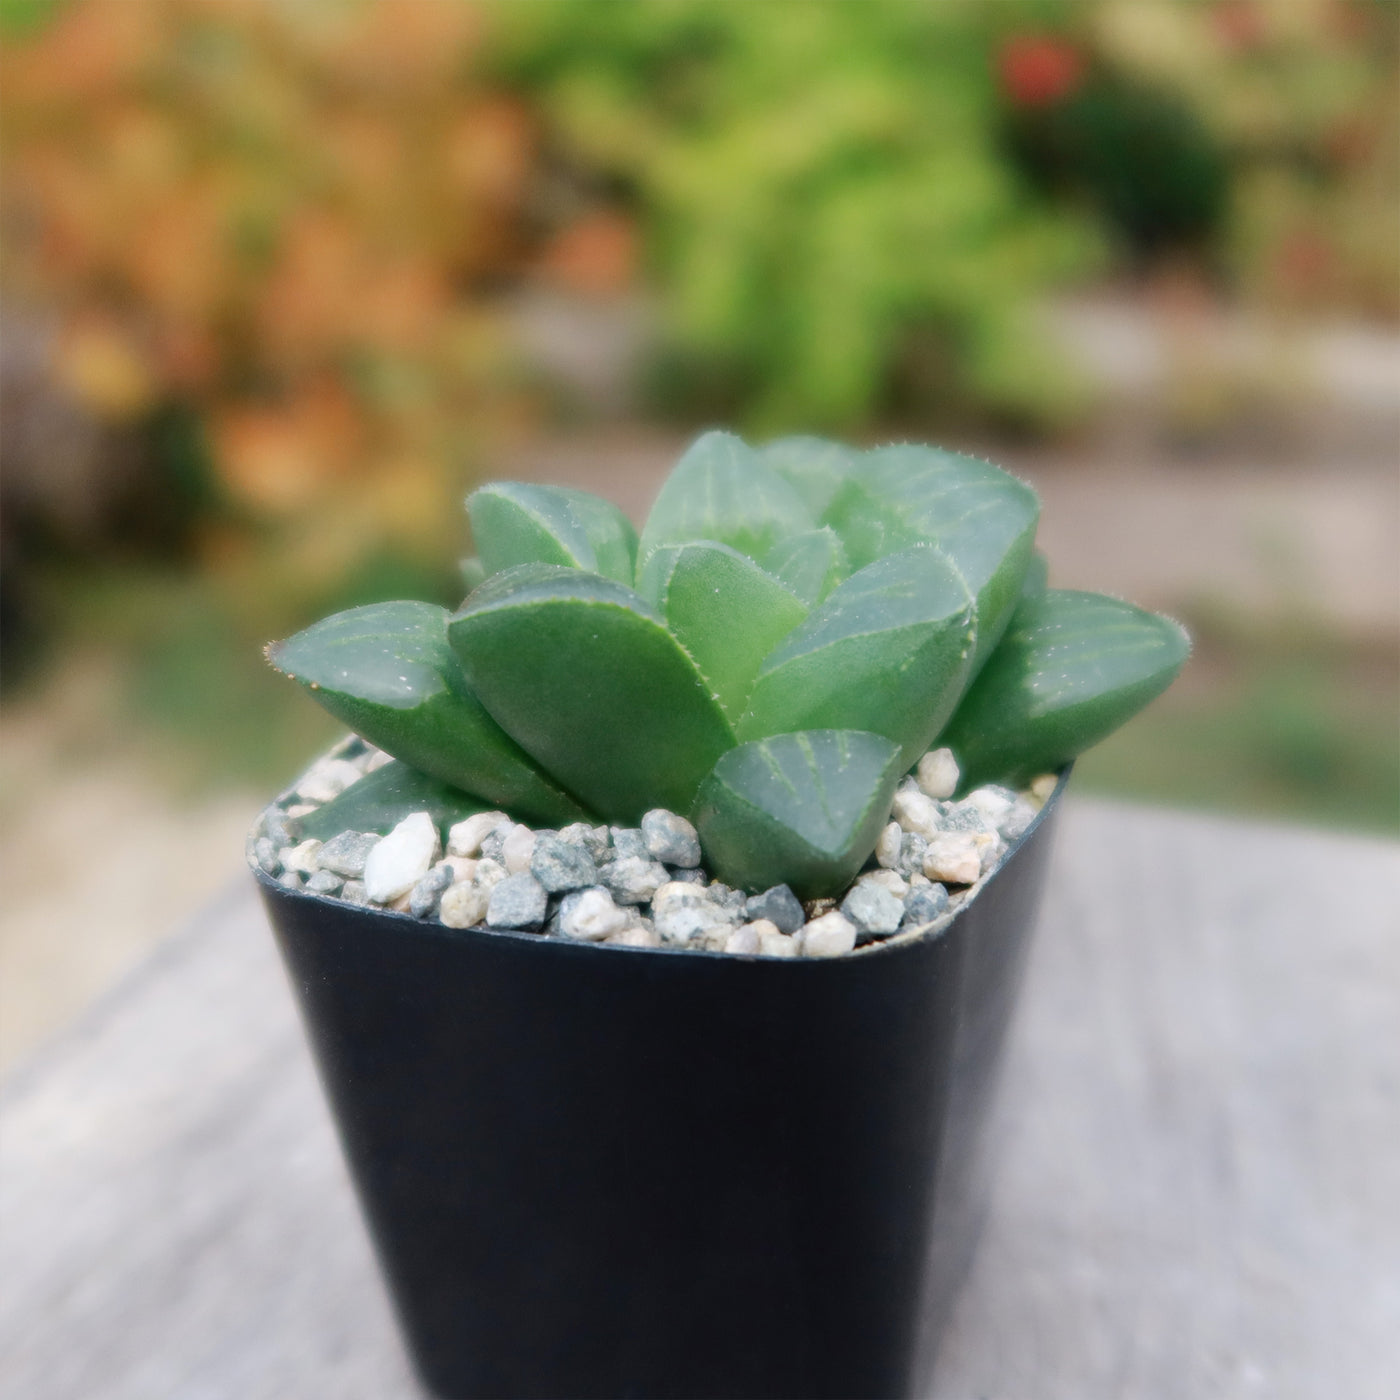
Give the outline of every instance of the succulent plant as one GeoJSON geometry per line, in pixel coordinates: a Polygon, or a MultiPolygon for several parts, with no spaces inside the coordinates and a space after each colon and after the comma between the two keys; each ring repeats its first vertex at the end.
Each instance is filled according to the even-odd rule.
{"type": "Polygon", "coordinates": [[[954,749],[966,785],[1020,781],[1062,765],[1110,732],[1171,683],[1190,644],[1179,624],[1104,595],[1050,589],[1034,541],[1039,505],[1032,489],[986,461],[908,444],[865,451],[798,437],[755,449],[727,432],[708,432],[687,450],[664,485],[640,537],[615,505],[577,490],[515,483],[485,485],[467,501],[482,579],[455,613],[421,601],[371,605],[335,615],[268,649],[273,664],[302,683],[326,709],[395,758],[317,814],[318,821],[384,830],[407,809],[431,810],[443,821],[492,806],[536,822],[635,821],[662,806],[694,820],[710,866],[726,882],[753,890],[787,882],[804,897],[839,893],[870,855],[900,779],[936,741],[954,749]]]}

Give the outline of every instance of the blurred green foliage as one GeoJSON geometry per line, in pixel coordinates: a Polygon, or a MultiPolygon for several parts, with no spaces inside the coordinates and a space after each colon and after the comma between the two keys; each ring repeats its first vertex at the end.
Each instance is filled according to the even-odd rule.
{"type": "Polygon", "coordinates": [[[1400,726],[1396,726],[1400,690],[1400,656],[1394,648],[1350,642],[1319,622],[1287,621],[1270,626],[1219,606],[1196,609],[1188,618],[1197,649],[1178,687],[1077,763],[1076,782],[1083,790],[1319,824],[1400,837],[1400,726]]]}
{"type": "Polygon", "coordinates": [[[1017,422],[1060,423],[1077,407],[1075,384],[1026,323],[1036,293],[1096,266],[1099,239],[1090,220],[1036,201],[1000,150],[999,99],[990,55],[998,33],[1047,7],[948,0],[933,6],[874,0],[862,3],[722,4],[691,0],[642,5],[614,0],[564,2],[499,7],[498,60],[509,83],[531,94],[565,165],[584,175],[575,199],[625,200],[645,229],[649,279],[660,291],[666,343],[652,371],[653,387],[682,409],[739,419],[759,429],[847,427],[899,413],[901,388],[927,416],[956,417],[974,406],[1017,422]]]}

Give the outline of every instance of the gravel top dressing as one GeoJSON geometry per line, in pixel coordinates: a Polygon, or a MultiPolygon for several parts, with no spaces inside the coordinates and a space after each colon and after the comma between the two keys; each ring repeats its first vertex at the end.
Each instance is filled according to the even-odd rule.
{"type": "Polygon", "coordinates": [[[480,927],[586,942],[645,948],[667,947],[754,957],[829,957],[845,955],[889,940],[940,930],[979,889],[1029,827],[1057,781],[1052,773],[1037,778],[1022,792],[990,784],[953,801],[960,773],[949,749],[930,750],[897,790],[874,855],[841,898],[801,901],[786,884],[751,894],[712,879],[705,869],[697,831],[686,818],[660,808],[647,813],[637,829],[577,822],[557,830],[531,828],[498,811],[481,811],[452,822],[430,810],[409,811],[385,834],[350,829],[302,838],[320,810],[389,762],[389,756],[352,735],[316,764],[257,819],[248,842],[249,862],[292,891],[395,911],[457,929],[480,927]]]}

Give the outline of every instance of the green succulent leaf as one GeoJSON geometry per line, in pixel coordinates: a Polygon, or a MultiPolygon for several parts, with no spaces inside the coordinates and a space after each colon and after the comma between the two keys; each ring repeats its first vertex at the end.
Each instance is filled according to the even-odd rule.
{"type": "Polygon", "coordinates": [[[996,651],[964,698],[938,743],[951,747],[960,763],[965,787],[987,780],[1018,782],[1055,769],[1109,734],[1169,686],[1188,657],[1190,642],[1183,628],[1173,620],[1099,594],[1050,589],[1022,603],[996,651]]]}
{"type": "Polygon", "coordinates": [[[593,574],[538,564],[521,566],[492,577],[470,597],[448,626],[449,641],[481,701],[504,730],[571,792],[608,820],[635,821],[652,806],[687,812],[700,782],[734,740],[732,728],[701,672],[652,607],[630,588],[593,574]]]}
{"type": "Polygon", "coordinates": [[[974,676],[987,659],[1014,611],[1033,549],[1040,502],[1031,488],[995,466],[979,459],[926,447],[903,445],[877,449],[858,458],[822,520],[840,534],[853,566],[858,569],[873,560],[921,541],[933,542],[955,562],[977,598],[978,638],[971,668],[974,676]]]}
{"type": "Polygon", "coordinates": [[[906,768],[915,763],[951,714],[966,681],[976,638],[975,601],[956,567],[936,547],[919,545],[882,558],[851,576],[780,643],[761,668],[738,732],[741,741],[805,729],[858,729],[885,735],[899,746],[906,768]]]}
{"type": "Polygon", "coordinates": [[[304,838],[328,839],[345,830],[385,834],[410,814],[427,810],[445,840],[450,826],[480,811],[489,810],[491,805],[396,760],[371,771],[315,811],[298,820],[298,832],[304,838]]]}
{"type": "Polygon", "coordinates": [[[755,892],[785,882],[803,899],[836,894],[846,887],[867,859],[888,816],[894,791],[904,767],[898,745],[881,736],[861,731],[819,730],[784,734],[740,745],[723,756],[701,786],[693,815],[709,865],[726,883],[755,892]]]}
{"type": "Polygon", "coordinates": [[[1037,549],[1032,555],[1023,578],[1020,595],[1021,602],[1045,592],[1048,586],[1048,562],[1045,555],[1037,549]]]}
{"type": "Polygon", "coordinates": [[[579,820],[586,811],[538,767],[503,731],[472,692],[447,642],[447,611],[425,602],[404,601],[369,605],[333,615],[289,639],[268,647],[268,658],[276,668],[301,683],[318,703],[364,738],[417,769],[451,785],[522,814],[553,821],[579,820]]]}
{"type": "Polygon", "coordinates": [[[470,592],[486,578],[486,571],[479,557],[475,556],[462,557],[458,562],[459,573],[466,592],[470,592]]]}
{"type": "Polygon", "coordinates": [[[782,638],[807,616],[808,609],[790,590],[746,556],[722,544],[704,542],[659,547],[644,564],[638,586],[638,592],[664,616],[667,626],[694,662],[732,723],[742,714],[759,667],[782,638]]]}
{"type": "Polygon", "coordinates": [[[762,562],[766,570],[776,577],[809,606],[821,601],[850,574],[849,564],[841,540],[829,526],[790,536],[778,542],[762,562]]]}
{"type": "Polygon", "coordinates": [[[814,519],[820,519],[846,480],[859,452],[837,442],[810,436],[790,436],[769,443],[757,450],[761,460],[789,482],[801,498],[814,519]]]}
{"type": "Polygon", "coordinates": [[[495,483],[474,491],[467,501],[474,539],[487,575],[518,565],[536,562],[576,568],[632,584],[638,540],[633,526],[615,504],[586,492],[561,487],[520,483],[495,483]]]}
{"type": "Polygon", "coordinates": [[[699,437],[682,457],[662,487],[641,535],[639,557],[642,565],[659,546],[703,540],[724,543],[756,560],[762,559],[780,538],[813,528],[817,523],[794,488],[738,436],[714,430],[699,437]]]}

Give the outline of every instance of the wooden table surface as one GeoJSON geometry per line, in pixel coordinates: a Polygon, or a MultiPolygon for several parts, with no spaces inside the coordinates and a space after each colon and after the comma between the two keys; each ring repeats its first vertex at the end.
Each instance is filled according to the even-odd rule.
{"type": "MultiPolygon", "coordinates": [[[[993,1129],[999,1144],[992,1216],[928,1391],[949,1400],[1096,1400],[1100,1397],[1391,1400],[1400,1393],[1400,849],[1392,844],[1070,800],[993,1129]]],[[[20,1400],[394,1400],[416,1397],[271,942],[250,885],[241,883],[0,1088],[0,1395],[20,1400]]]]}

